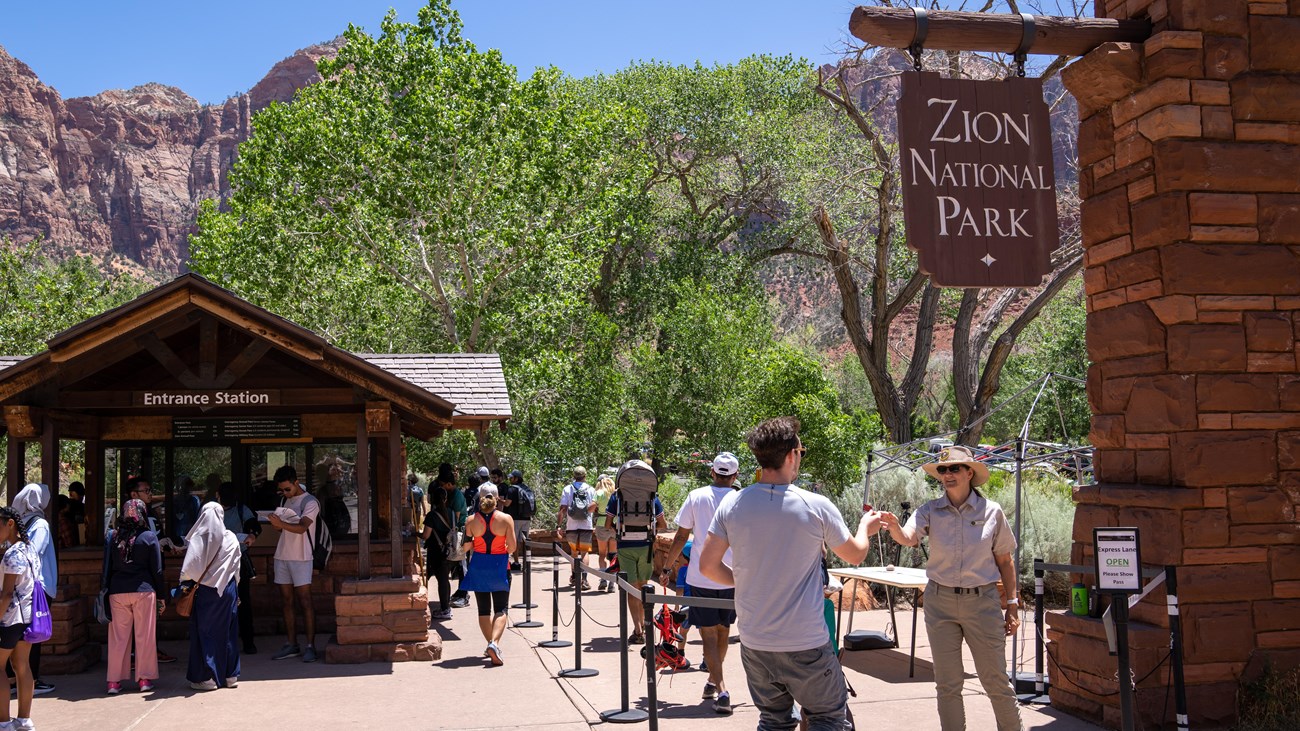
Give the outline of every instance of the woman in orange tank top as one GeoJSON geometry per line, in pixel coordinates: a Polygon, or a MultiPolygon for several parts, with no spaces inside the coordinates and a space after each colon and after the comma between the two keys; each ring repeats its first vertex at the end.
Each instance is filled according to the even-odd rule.
{"type": "Polygon", "coordinates": [[[480,487],[478,492],[479,510],[466,523],[464,535],[472,550],[469,554],[469,566],[461,585],[462,589],[474,591],[477,604],[480,628],[488,644],[484,653],[495,667],[503,664],[498,644],[506,627],[510,584],[509,561],[516,548],[514,521],[509,515],[497,510],[498,493],[495,486],[487,484],[480,487]]]}

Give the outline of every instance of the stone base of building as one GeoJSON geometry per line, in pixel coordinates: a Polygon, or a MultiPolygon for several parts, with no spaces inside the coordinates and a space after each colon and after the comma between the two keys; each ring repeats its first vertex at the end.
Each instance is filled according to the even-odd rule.
{"type": "Polygon", "coordinates": [[[85,643],[76,648],[59,653],[49,652],[46,647],[42,649],[41,666],[41,676],[69,675],[81,673],[93,667],[99,663],[102,657],[102,646],[98,643],[85,643]]]}
{"type": "Polygon", "coordinates": [[[326,662],[354,663],[376,661],[431,660],[442,655],[440,640],[431,640],[429,629],[431,620],[426,587],[418,573],[398,578],[352,579],[341,581],[335,603],[336,632],[326,652],[326,662]]]}
{"type": "MultiPolygon", "coordinates": [[[[1121,728],[1119,689],[1117,680],[1118,658],[1110,654],[1102,620],[1076,616],[1068,612],[1049,612],[1046,616],[1047,657],[1045,662],[1051,681],[1050,696],[1053,707],[1113,729],[1121,728]]],[[[1168,655],[1170,638],[1168,629],[1141,622],[1129,621],[1130,669],[1137,684],[1134,699],[1139,727],[1148,729],[1173,728],[1173,693],[1166,688],[1172,683],[1168,655]]]]}
{"type": "Polygon", "coordinates": [[[398,662],[415,661],[436,662],[441,660],[443,651],[441,638],[435,633],[429,633],[426,640],[421,642],[384,643],[340,645],[335,637],[326,645],[324,657],[325,662],[332,664],[358,664],[372,662],[398,662]]]}

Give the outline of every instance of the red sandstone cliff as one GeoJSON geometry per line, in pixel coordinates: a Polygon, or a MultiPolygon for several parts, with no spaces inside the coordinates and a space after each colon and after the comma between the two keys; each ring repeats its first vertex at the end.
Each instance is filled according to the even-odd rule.
{"type": "Polygon", "coordinates": [[[249,92],[231,97],[224,104],[203,106],[177,88],[150,83],[125,91],[107,91],[92,97],[65,99],[40,81],[30,68],[0,48],[0,235],[21,242],[41,237],[53,249],[119,257],[124,264],[167,273],[176,273],[186,256],[185,243],[200,201],[222,195],[237,145],[249,135],[251,114],[274,101],[289,101],[296,90],[316,80],[315,62],[338,48],[338,40],[304,49],[279,63],[249,92]]]}

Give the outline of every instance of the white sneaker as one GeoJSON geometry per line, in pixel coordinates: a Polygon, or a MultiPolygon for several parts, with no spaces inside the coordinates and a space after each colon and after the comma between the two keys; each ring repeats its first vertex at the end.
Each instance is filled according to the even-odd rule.
{"type": "Polygon", "coordinates": [[[225,679],[226,687],[231,688],[237,687],[239,679],[236,675],[235,677],[230,677],[225,679]]]}
{"type": "Polygon", "coordinates": [[[489,658],[493,666],[499,666],[504,665],[500,655],[500,649],[494,641],[487,646],[485,653],[489,658]]]}
{"type": "Polygon", "coordinates": [[[216,690],[218,687],[215,680],[210,679],[200,682],[191,682],[190,687],[195,690],[206,691],[216,690]]]}
{"type": "Polygon", "coordinates": [[[16,731],[34,731],[35,727],[31,718],[24,718],[16,717],[12,719],[12,728],[16,731]]]}

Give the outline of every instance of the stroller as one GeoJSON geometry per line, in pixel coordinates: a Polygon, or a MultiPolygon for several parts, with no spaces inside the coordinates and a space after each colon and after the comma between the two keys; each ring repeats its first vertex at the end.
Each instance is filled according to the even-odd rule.
{"type": "MultiPolygon", "coordinates": [[[[691,664],[676,645],[682,638],[679,629],[686,618],[686,610],[672,610],[666,605],[662,605],[655,617],[654,624],[660,636],[660,642],[652,649],[655,653],[655,665],[657,670],[669,669],[674,671],[690,669],[691,664]]],[[[641,649],[641,655],[644,660],[652,648],[647,645],[641,649]]]]}

